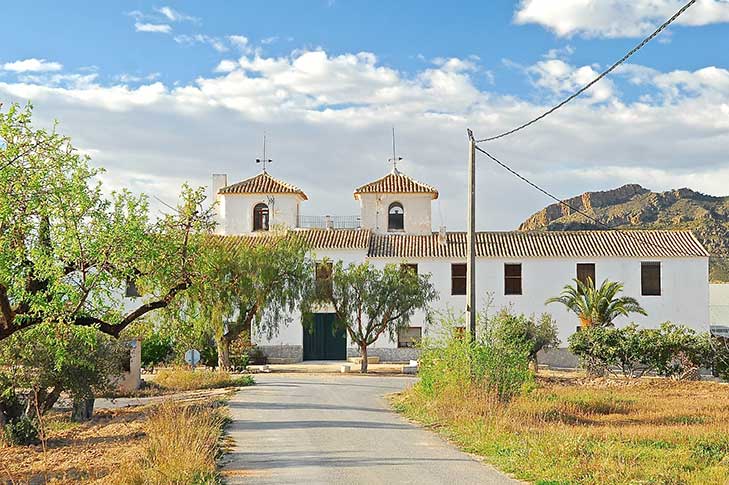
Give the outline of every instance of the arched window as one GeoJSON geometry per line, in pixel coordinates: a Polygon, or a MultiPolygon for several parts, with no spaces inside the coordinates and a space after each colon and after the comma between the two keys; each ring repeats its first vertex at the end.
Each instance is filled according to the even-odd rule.
{"type": "Polygon", "coordinates": [[[269,228],[269,209],[267,205],[263,203],[260,203],[254,206],[253,213],[253,231],[267,231],[269,228]]]}
{"type": "Polygon", "coordinates": [[[389,206],[388,213],[388,230],[404,230],[404,210],[402,204],[398,202],[394,202],[389,206]]]}

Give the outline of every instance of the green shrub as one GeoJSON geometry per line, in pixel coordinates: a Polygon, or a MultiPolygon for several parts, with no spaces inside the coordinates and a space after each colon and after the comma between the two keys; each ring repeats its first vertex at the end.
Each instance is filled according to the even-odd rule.
{"type": "Polygon", "coordinates": [[[10,445],[31,445],[39,443],[39,431],[36,419],[23,415],[17,419],[5,424],[2,429],[2,436],[4,441],[10,445]]]}
{"type": "Polygon", "coordinates": [[[152,369],[156,366],[167,361],[171,356],[174,350],[172,338],[155,331],[142,340],[141,349],[141,363],[144,368],[148,369],[152,369]]]}
{"type": "Polygon", "coordinates": [[[557,336],[558,330],[556,321],[547,313],[542,314],[537,321],[534,315],[528,317],[523,314],[513,314],[505,308],[488,321],[488,329],[491,337],[505,343],[519,343],[527,347],[529,359],[537,370],[537,355],[540,350],[558,347],[561,342],[557,336]]]}
{"type": "MultiPolygon", "coordinates": [[[[431,396],[451,391],[463,392],[473,387],[485,390],[501,402],[508,402],[524,388],[533,378],[529,368],[530,343],[518,339],[514,340],[504,339],[502,333],[482,331],[479,340],[473,342],[462,330],[462,321],[444,319],[441,324],[445,331],[439,338],[424,339],[421,345],[419,390],[431,396]]],[[[508,321],[514,316],[507,312],[500,312],[497,318],[508,321]]],[[[500,328],[497,324],[493,328],[500,328]]]]}
{"type": "Polygon", "coordinates": [[[622,328],[606,327],[588,327],[569,337],[569,348],[580,360],[582,364],[590,373],[600,375],[618,370],[626,377],[639,377],[650,371],[661,376],[675,378],[683,378],[700,367],[708,364],[711,360],[711,346],[707,334],[698,334],[689,328],[666,322],[657,329],[639,328],[635,323],[622,328]]]}

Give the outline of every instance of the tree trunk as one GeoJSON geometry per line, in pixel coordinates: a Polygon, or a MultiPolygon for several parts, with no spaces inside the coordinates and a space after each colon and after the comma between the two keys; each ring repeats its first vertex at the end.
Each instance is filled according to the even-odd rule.
{"type": "Polygon", "coordinates": [[[217,340],[218,360],[218,366],[220,370],[229,371],[231,367],[230,362],[230,340],[225,336],[223,336],[217,340]]]}
{"type": "Polygon", "coordinates": [[[77,422],[87,421],[91,419],[93,412],[95,398],[88,398],[86,399],[74,399],[73,404],[71,418],[72,421],[77,422]]]}
{"type": "Polygon", "coordinates": [[[368,362],[367,345],[361,345],[360,347],[361,359],[361,368],[360,372],[363,373],[367,373],[368,371],[368,362]]]}

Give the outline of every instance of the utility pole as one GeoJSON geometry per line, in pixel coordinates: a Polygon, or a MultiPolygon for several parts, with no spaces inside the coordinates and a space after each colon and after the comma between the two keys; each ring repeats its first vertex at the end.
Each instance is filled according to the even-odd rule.
{"type": "Polygon", "coordinates": [[[475,142],[472,130],[468,129],[467,132],[469,141],[468,184],[467,235],[467,288],[466,293],[467,299],[466,312],[470,333],[470,338],[475,341],[476,335],[476,311],[475,270],[475,142]]]}

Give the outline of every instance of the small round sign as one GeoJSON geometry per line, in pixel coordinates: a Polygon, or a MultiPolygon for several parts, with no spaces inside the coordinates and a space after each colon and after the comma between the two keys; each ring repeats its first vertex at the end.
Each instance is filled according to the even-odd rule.
{"type": "Polygon", "coordinates": [[[200,360],[200,352],[194,349],[189,349],[191,350],[186,351],[184,357],[185,361],[190,365],[194,367],[194,366],[198,364],[200,360]]]}

